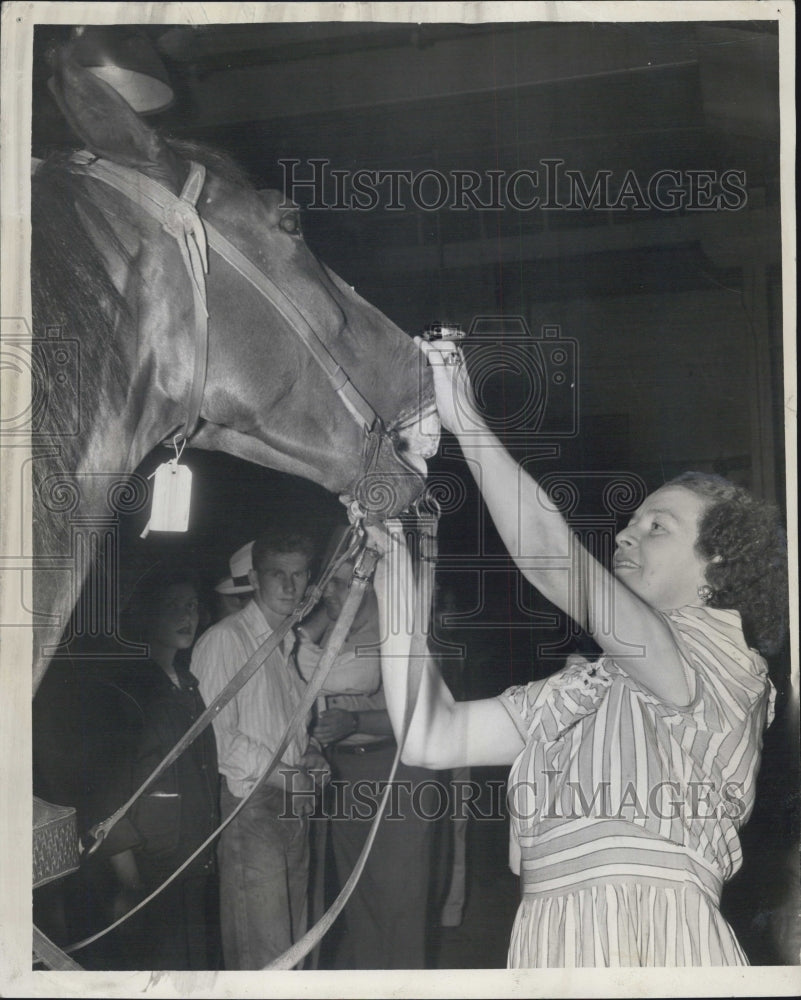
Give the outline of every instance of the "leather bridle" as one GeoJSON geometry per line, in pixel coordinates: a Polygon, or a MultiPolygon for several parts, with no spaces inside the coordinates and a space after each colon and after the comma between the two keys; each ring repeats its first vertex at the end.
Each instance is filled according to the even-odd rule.
{"type": "Polygon", "coordinates": [[[169,441],[173,444],[190,438],[199,423],[207,376],[208,354],[208,309],[206,287],[209,246],[261,294],[284,319],[328,378],[332,388],[364,433],[362,456],[362,480],[375,469],[383,447],[389,449],[395,462],[419,481],[418,496],[424,485],[424,476],[396,449],[397,431],[387,429],[382,419],[353,384],[347,373],[330,352],[301,307],[239,249],[198,213],[197,203],[205,183],[206,171],[203,165],[190,160],[188,175],[179,197],[161,184],[137,170],[97,157],[86,151],[79,151],[70,158],[72,171],[101,181],[122,194],[159,222],[164,230],[176,240],[189,279],[194,301],[194,367],[183,426],[169,441]]]}
{"type": "MultiPolygon", "coordinates": [[[[208,347],[208,316],[205,275],[208,271],[207,245],[211,247],[261,293],[287,321],[325,373],[352,417],[364,428],[363,483],[387,444],[396,461],[421,481],[421,493],[425,478],[402,458],[395,446],[396,430],[390,432],[332,356],[300,308],[279,287],[198,213],[195,206],[205,183],[205,167],[193,162],[180,196],[138,172],[84,152],[73,155],[73,171],[103,181],[147,211],[177,242],[193,290],[195,320],[195,361],[185,420],[173,442],[189,439],[199,422],[207,371],[208,347]]],[[[123,806],[93,829],[88,854],[99,847],[108,832],[225,705],[262,665],[272,649],[320,598],[325,580],[336,570],[337,560],[333,558],[317,587],[254,654],[123,806]]],[[[410,678],[403,728],[385,793],[366,842],[350,878],[327,913],[301,940],[272,964],[271,968],[292,968],[315,947],[346,903],[363,869],[380,823],[400,757],[415,703],[428,632],[430,607],[424,603],[415,624],[410,658],[417,666],[410,678]]],[[[257,788],[279,764],[286,743],[315,700],[345,639],[378,555],[366,547],[357,560],[348,603],[330,637],[320,663],[257,788]]],[[[173,881],[220,832],[221,826],[153,893],[114,924],[63,951],[34,927],[34,951],[52,968],[80,968],[67,955],[98,939],[129,917],[173,881]]],[[[432,594],[438,514],[424,513],[419,500],[414,503],[420,534],[420,575],[432,594]]],[[[361,521],[369,511],[359,496],[349,510],[352,522],[361,521]]],[[[359,529],[355,522],[340,560],[352,555],[359,529]]],[[[401,427],[411,423],[415,416],[407,411],[397,417],[401,427]]],[[[247,801],[246,797],[224,823],[230,822],[247,801]]]]}
{"type": "MultiPolygon", "coordinates": [[[[281,756],[292,735],[303,722],[322,688],[347,636],[379,554],[369,547],[360,548],[364,541],[359,524],[354,524],[324,570],[318,582],[294,611],[255,652],[127,801],[105,820],[92,828],[86,850],[90,854],[98,848],[112,827],[129,811],[133,804],[178,757],[258,670],[291,628],[301,620],[321,597],[326,583],[346,560],[354,563],[353,578],[343,609],[330,635],[320,661],[266,768],[252,788],[233,811],[157,889],[109,926],[63,950],[59,949],[36,929],[35,947],[38,955],[53,968],[78,968],[68,955],[93,943],[130,918],[170,884],[210,845],[246,805],[253,794],[282,762],[281,756]]],[[[305,935],[266,968],[273,969],[292,969],[316,946],[343,909],[364,869],[386,807],[416,703],[424,663],[426,659],[437,550],[438,505],[432,496],[423,503],[416,501],[414,507],[419,542],[417,588],[423,599],[415,603],[409,658],[409,669],[402,731],[397,734],[397,748],[380,804],[352,873],[327,911],[305,935]]],[[[404,530],[399,521],[395,531],[404,530]]]]}

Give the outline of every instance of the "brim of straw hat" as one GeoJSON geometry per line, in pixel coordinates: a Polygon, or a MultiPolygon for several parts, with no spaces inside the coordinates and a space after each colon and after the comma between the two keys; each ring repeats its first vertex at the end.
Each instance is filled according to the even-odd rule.
{"type": "Polygon", "coordinates": [[[219,582],[214,588],[215,592],[225,595],[233,595],[253,592],[253,587],[248,583],[240,583],[229,577],[228,577],[219,582]]]}

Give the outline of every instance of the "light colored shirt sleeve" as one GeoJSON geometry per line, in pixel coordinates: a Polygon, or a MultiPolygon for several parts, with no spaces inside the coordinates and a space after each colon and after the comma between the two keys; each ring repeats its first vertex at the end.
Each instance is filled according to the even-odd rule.
{"type": "MultiPolygon", "coordinates": [[[[227,778],[244,785],[252,785],[266,769],[272,759],[274,751],[269,745],[243,732],[239,724],[240,699],[249,695],[247,683],[212,721],[217,742],[219,770],[227,778]]],[[[212,702],[248,659],[249,653],[235,632],[212,628],[203,635],[195,647],[191,663],[191,670],[198,679],[200,691],[207,706],[212,702]]],[[[280,778],[280,767],[275,769],[266,783],[285,789],[285,782],[280,778]]]]}
{"type": "Polygon", "coordinates": [[[386,701],[383,689],[380,689],[372,695],[354,694],[342,694],[328,697],[327,708],[338,708],[353,712],[372,711],[386,711],[386,701]]]}
{"type": "MultiPolygon", "coordinates": [[[[357,694],[372,695],[381,687],[380,656],[378,652],[360,650],[356,649],[345,650],[335,659],[321,692],[324,695],[357,694]]],[[[319,646],[301,636],[295,652],[298,671],[306,682],[310,681],[318,665],[323,649],[319,646]]]]}

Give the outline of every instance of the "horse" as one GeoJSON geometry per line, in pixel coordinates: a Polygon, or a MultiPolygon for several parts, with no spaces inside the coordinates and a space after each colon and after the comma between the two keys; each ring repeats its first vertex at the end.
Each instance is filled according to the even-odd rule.
{"type": "Polygon", "coordinates": [[[75,524],[103,524],[111,498],[124,505],[136,491],[133,471],[159,443],[185,441],[190,447],[219,450],[257,464],[310,479],[372,516],[391,516],[405,509],[420,493],[439,434],[431,379],[411,338],[315,257],[303,239],[298,206],[275,191],[258,191],[228,158],[198,145],[167,139],[147,125],[113,88],[76,62],[69,42],[53,53],[51,90],[83,150],[50,157],[37,168],[32,179],[32,262],[33,331],[46,397],[41,427],[33,439],[34,635],[34,694],[88,572],[76,557],[75,524]]]}

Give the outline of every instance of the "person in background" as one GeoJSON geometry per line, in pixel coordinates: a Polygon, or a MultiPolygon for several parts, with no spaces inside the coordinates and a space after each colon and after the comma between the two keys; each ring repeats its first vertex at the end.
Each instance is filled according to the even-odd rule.
{"type": "MultiPolygon", "coordinates": [[[[309,857],[307,813],[314,808],[314,782],[311,772],[327,767],[310,743],[305,721],[293,734],[278,767],[265,782],[253,790],[270,762],[305,689],[290,656],[295,636],[290,634],[214,720],[222,784],[221,809],[225,819],[249,796],[247,803],[221,834],[219,845],[221,923],[225,966],[228,970],[259,970],[288,949],[306,930],[309,857]]],[[[198,642],[191,661],[204,697],[211,702],[258,648],[276,630],[305,595],[314,550],[309,537],[277,527],[263,533],[254,541],[249,579],[254,593],[244,608],[210,627],[198,642]]]]}
{"type": "Polygon", "coordinates": [[[253,595],[253,588],[249,579],[249,573],[252,567],[252,555],[253,541],[250,541],[237,550],[229,559],[230,575],[220,580],[214,587],[212,617],[214,623],[240,610],[246,605],[253,595]]]}
{"type": "MultiPolygon", "coordinates": [[[[138,637],[149,646],[149,658],[105,673],[103,680],[106,693],[126,702],[129,721],[130,760],[121,761],[128,776],[121,786],[107,788],[104,815],[108,815],[141,785],[205,709],[196,678],[188,671],[185,658],[194,641],[199,615],[198,590],[192,577],[182,572],[169,572],[154,579],[150,574],[127,609],[138,637]]],[[[211,727],[201,732],[189,747],[136,802],[101,847],[119,881],[111,916],[120,917],[163,883],[213,832],[219,822],[217,756],[211,727]]],[[[205,848],[183,873],[131,919],[122,940],[138,945],[138,968],[165,970],[200,970],[217,968],[216,919],[212,905],[216,891],[216,869],[213,843],[205,848]]]]}
{"type": "MultiPolygon", "coordinates": [[[[340,783],[332,808],[329,830],[339,884],[344,885],[356,863],[373,821],[359,795],[359,788],[377,804],[379,783],[388,779],[396,747],[381,685],[377,604],[373,588],[368,588],[340,653],[326,680],[311,733],[322,743],[331,766],[333,780],[340,783]]],[[[395,778],[400,791],[395,811],[401,816],[383,817],[363,873],[344,910],[345,927],[335,962],[337,968],[364,969],[407,969],[426,967],[427,919],[434,824],[429,818],[437,809],[436,795],[420,794],[422,809],[415,811],[414,793],[421,781],[432,780],[428,771],[400,764],[395,778]]],[[[299,642],[296,653],[299,672],[307,680],[312,679],[325,643],[341,613],[350,585],[354,564],[345,561],[326,586],[322,604],[298,629],[299,642]]],[[[329,547],[332,552],[339,533],[329,547]]]]}
{"type": "Polygon", "coordinates": [[[447,344],[419,344],[431,363],[442,425],[456,435],[501,537],[524,576],[595,639],[604,654],[596,663],[579,657],[548,678],[512,688],[496,698],[455,703],[430,660],[409,664],[408,628],[388,628],[390,609],[399,606],[401,624],[413,609],[413,578],[400,524],[368,528],[374,545],[387,554],[378,563],[375,580],[383,631],[382,674],[394,729],[402,731],[409,670],[421,670],[419,693],[405,744],[405,760],[432,768],[510,764],[511,860],[521,877],[522,899],[511,935],[509,967],[711,966],[748,964],[748,959],[719,908],[721,887],[743,864],[738,831],[753,809],[764,729],[772,720],[774,695],[764,655],[780,649],[788,619],[786,540],[775,509],[720,477],[696,472],[678,476],[647,497],[618,536],[613,572],[600,565],[581,545],[555,505],[499,443],[480,414],[460,353],[447,344]]]}

